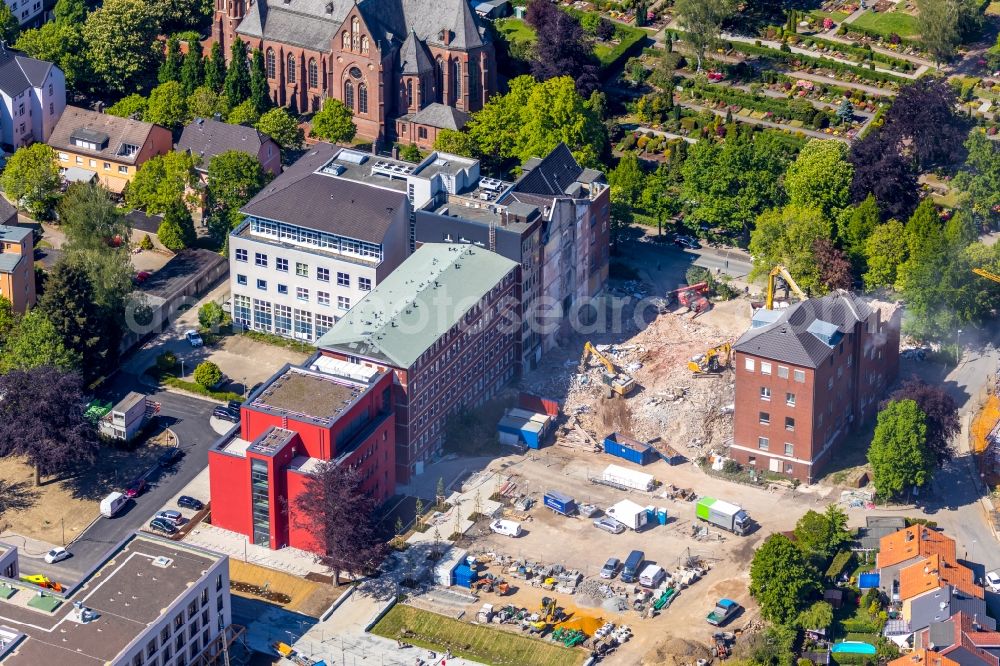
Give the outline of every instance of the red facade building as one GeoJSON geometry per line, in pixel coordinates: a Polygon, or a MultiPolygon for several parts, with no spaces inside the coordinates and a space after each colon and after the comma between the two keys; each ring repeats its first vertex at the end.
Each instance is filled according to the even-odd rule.
{"type": "Polygon", "coordinates": [[[734,439],[729,453],[737,462],[760,470],[783,474],[807,483],[814,482],[848,434],[875,416],[878,402],[897,378],[901,311],[894,305],[869,301],[842,290],[823,297],[804,301],[782,310],[759,310],[751,327],[734,345],[735,394],[734,439]]]}
{"type": "Polygon", "coordinates": [[[394,118],[417,113],[435,102],[465,112],[477,111],[498,90],[494,45],[466,0],[333,0],[326,2],[315,0],[216,0],[212,38],[221,43],[228,59],[230,46],[237,36],[264,54],[266,72],[273,102],[301,113],[316,112],[328,96],[340,100],[353,110],[358,135],[369,139],[392,138],[396,130],[394,118]]]}
{"type": "Polygon", "coordinates": [[[393,494],[395,482],[395,420],[391,404],[392,374],[316,356],[303,367],[286,366],[252,394],[242,407],[239,431],[221,440],[208,452],[213,525],[246,535],[253,543],[275,549],[290,546],[318,553],[320,549],[310,529],[310,517],[299,510],[297,503],[308,477],[322,461],[358,468],[363,480],[362,489],[381,503],[393,494]]]}

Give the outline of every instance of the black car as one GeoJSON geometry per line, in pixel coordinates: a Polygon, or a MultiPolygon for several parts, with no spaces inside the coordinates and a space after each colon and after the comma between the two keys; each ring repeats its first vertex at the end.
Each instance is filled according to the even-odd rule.
{"type": "Polygon", "coordinates": [[[182,495],[177,499],[177,505],[182,508],[186,508],[198,511],[202,510],[204,508],[204,504],[200,501],[190,496],[182,495]]]}
{"type": "Polygon", "coordinates": [[[688,249],[699,249],[701,246],[697,239],[690,236],[682,235],[675,236],[674,242],[677,246],[688,249]]]}
{"type": "Polygon", "coordinates": [[[159,518],[155,518],[149,524],[150,530],[163,533],[169,536],[174,535],[178,531],[176,527],[165,519],[159,518]]]}
{"type": "Polygon", "coordinates": [[[230,400],[227,405],[228,409],[239,413],[242,406],[242,401],[234,400],[230,400]]]}
{"type": "Polygon", "coordinates": [[[183,450],[177,447],[170,447],[164,451],[164,453],[159,456],[158,461],[159,465],[163,467],[168,467],[179,461],[184,455],[183,450]]]}
{"type": "Polygon", "coordinates": [[[233,423],[240,423],[240,414],[239,410],[234,410],[229,407],[223,406],[216,406],[213,411],[213,416],[215,418],[233,423]]]}

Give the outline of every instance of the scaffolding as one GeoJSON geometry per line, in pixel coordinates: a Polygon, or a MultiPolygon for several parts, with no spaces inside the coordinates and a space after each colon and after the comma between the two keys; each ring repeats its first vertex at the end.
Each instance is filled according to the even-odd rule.
{"type": "Polygon", "coordinates": [[[231,624],[211,642],[190,666],[246,666],[249,662],[253,652],[246,643],[246,629],[243,625],[231,624]]]}
{"type": "Polygon", "coordinates": [[[1000,422],[1000,398],[994,393],[989,395],[978,413],[972,421],[970,432],[970,447],[973,454],[977,457],[980,474],[990,483],[994,482],[1000,472],[1000,445],[997,441],[998,436],[997,427],[1000,422]]]}

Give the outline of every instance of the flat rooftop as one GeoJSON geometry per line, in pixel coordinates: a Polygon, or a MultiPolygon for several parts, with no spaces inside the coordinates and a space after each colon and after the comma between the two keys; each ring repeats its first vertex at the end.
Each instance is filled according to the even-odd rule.
{"type": "Polygon", "coordinates": [[[306,370],[298,367],[288,366],[272,377],[251,400],[248,406],[254,408],[268,410],[288,415],[331,422],[363,394],[368,387],[344,378],[306,370]]]}
{"type": "Polygon", "coordinates": [[[36,591],[22,588],[7,600],[0,600],[0,625],[25,634],[25,638],[3,659],[4,666],[35,666],[55,664],[62,666],[102,666],[115,660],[121,652],[151,624],[159,619],[170,605],[203,577],[210,567],[225,557],[151,536],[135,535],[119,550],[111,554],[106,563],[87,578],[81,586],[53,612],[44,612],[27,606],[25,602],[36,595],[36,591]],[[77,601],[97,614],[97,619],[82,625],[72,617],[76,615],[72,603],[77,601]],[[158,558],[164,558],[165,566],[156,564],[158,558]]]}

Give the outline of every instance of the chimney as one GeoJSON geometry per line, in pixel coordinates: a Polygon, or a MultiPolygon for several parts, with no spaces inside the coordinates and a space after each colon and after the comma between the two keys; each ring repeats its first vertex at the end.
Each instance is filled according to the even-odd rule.
{"type": "Polygon", "coordinates": [[[445,28],[439,32],[439,40],[446,46],[450,45],[452,37],[452,33],[449,29],[445,28]]]}

